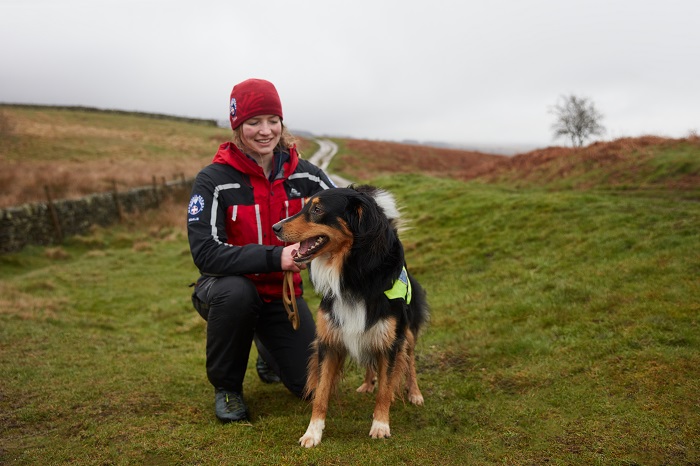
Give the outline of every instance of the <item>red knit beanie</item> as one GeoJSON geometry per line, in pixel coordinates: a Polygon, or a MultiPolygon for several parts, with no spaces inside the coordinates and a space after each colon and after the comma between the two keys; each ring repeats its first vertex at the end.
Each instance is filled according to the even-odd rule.
{"type": "Polygon", "coordinates": [[[248,79],[234,86],[231,93],[230,108],[230,117],[231,127],[234,129],[238,128],[243,122],[253,117],[261,115],[275,115],[283,118],[281,102],[275,87],[271,82],[260,79],[248,79]]]}

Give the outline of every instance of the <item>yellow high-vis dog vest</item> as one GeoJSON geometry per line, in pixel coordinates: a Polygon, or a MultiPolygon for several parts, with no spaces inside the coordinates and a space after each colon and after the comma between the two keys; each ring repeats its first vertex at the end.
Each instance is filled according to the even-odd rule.
{"type": "Polygon", "coordinates": [[[411,286],[405,266],[404,266],[399,277],[394,283],[391,289],[385,291],[385,295],[390,299],[394,299],[401,298],[405,300],[408,305],[411,300],[411,286]]]}

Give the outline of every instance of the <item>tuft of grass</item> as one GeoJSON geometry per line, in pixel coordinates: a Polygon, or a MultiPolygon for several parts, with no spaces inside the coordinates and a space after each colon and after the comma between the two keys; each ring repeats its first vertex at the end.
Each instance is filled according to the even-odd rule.
{"type": "MultiPolygon", "coordinates": [[[[318,449],[304,450],[295,443],[307,426],[311,407],[287,393],[280,385],[263,385],[255,376],[252,353],[244,391],[253,415],[253,424],[220,425],[213,416],[213,394],[204,373],[205,324],[190,306],[188,285],[196,278],[182,224],[140,217],[113,229],[96,229],[83,237],[69,239],[58,251],[35,247],[0,258],[0,370],[3,374],[0,402],[0,461],[4,464],[513,464],[692,464],[700,461],[700,369],[699,338],[700,206],[695,202],[663,197],[649,198],[602,192],[523,190],[414,175],[397,175],[371,180],[396,195],[411,226],[403,235],[409,267],[427,289],[433,316],[418,345],[418,377],[427,404],[419,409],[399,399],[392,408],[392,439],[373,441],[368,436],[374,397],[355,393],[363,374],[350,366],[331,404],[324,440],[318,449]]],[[[317,301],[307,284],[307,294],[313,306],[317,301]]]]}

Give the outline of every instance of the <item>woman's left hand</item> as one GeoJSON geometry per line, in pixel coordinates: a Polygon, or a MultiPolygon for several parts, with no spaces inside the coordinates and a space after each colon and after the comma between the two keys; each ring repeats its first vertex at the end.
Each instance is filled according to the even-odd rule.
{"type": "Polygon", "coordinates": [[[281,258],[281,264],[282,270],[287,271],[300,272],[300,270],[306,268],[306,264],[297,264],[293,259],[293,252],[297,250],[301,244],[297,243],[295,244],[284,247],[281,258]]]}

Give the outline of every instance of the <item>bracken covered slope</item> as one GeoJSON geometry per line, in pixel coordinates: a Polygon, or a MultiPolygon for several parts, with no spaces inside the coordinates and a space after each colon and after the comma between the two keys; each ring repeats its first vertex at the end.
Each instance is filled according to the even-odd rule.
{"type": "Polygon", "coordinates": [[[623,138],[608,142],[598,142],[582,148],[550,147],[502,159],[481,167],[481,171],[468,179],[477,178],[484,181],[509,183],[516,186],[541,185],[557,188],[584,189],[598,187],[622,189],[650,189],[697,190],[700,186],[700,138],[670,139],[650,136],[635,138],[623,138]]]}

